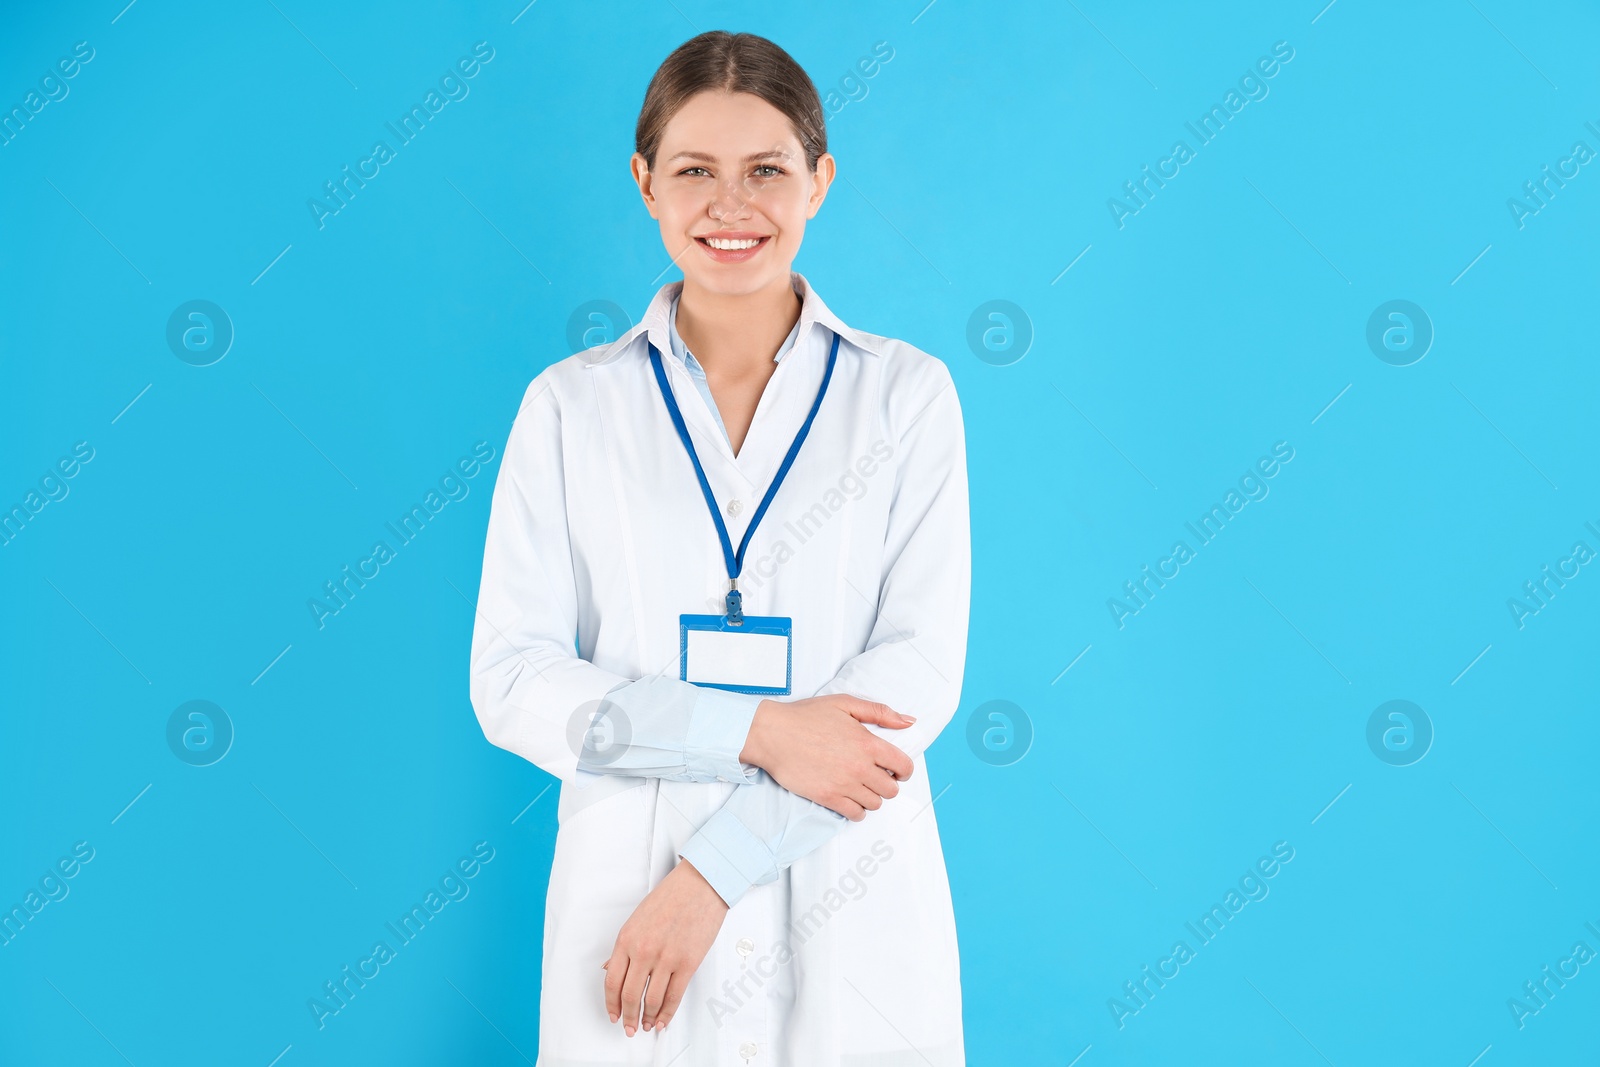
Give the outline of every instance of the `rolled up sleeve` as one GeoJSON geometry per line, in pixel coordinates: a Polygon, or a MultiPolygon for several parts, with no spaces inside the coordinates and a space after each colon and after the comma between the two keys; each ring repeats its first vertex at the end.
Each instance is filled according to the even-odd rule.
{"type": "Polygon", "coordinates": [[[578,764],[583,771],[660,778],[677,781],[744,783],[753,780],[757,767],[739,760],[761,696],[705,687],[670,677],[653,677],[623,683],[604,697],[578,764]]]}

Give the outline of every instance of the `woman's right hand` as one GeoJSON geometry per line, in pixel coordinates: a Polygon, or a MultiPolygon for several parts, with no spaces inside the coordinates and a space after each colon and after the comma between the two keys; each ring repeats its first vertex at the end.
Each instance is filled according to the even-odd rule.
{"type": "Polygon", "coordinates": [[[904,728],[916,721],[882,704],[843,694],[831,694],[787,702],[765,699],[758,706],[740,760],[762,767],[784,787],[855,821],[863,820],[867,810],[877,810],[885,799],[897,796],[900,781],[909,779],[915,767],[905,752],[864,728],[867,723],[894,729],[904,728]]]}

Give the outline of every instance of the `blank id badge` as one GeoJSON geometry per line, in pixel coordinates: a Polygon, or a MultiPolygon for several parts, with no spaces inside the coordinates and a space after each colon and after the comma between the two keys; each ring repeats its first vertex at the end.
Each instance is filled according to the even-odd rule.
{"type": "Polygon", "coordinates": [[[681,614],[680,619],[680,679],[703,686],[750,694],[787,695],[791,692],[792,651],[792,617],[743,615],[741,625],[731,624],[726,614],[681,614]]]}

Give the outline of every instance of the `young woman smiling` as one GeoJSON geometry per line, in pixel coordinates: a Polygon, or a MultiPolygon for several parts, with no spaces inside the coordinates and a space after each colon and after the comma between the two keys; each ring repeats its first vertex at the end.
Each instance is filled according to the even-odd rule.
{"type": "Polygon", "coordinates": [[[471,698],[486,737],[561,779],[557,836],[547,900],[540,1027],[540,1067],[651,1064],[811,1067],[953,1067],[964,1063],[958,957],[952,906],[923,752],[956,712],[963,677],[970,588],[969,505],[961,408],[946,365],[906,342],[847,327],[791,265],[836,173],[814,84],[788,54],[765,38],[714,31],[685,42],[654,73],[638,121],[631,173],[682,279],[658,290],[638,325],[617,340],[556,362],[531,381],[511,431],[493,497],[471,658],[471,698]],[[738,586],[746,556],[776,561],[758,587],[738,586]],[[870,468],[859,496],[840,495],[841,476],[870,468]],[[779,536],[785,528],[809,531],[796,548],[779,536]]]}

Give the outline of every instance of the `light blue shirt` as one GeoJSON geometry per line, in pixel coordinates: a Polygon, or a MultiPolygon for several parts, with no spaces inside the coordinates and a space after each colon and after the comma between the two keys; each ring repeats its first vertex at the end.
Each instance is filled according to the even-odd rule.
{"type": "MultiPolygon", "coordinates": [[[[605,696],[602,707],[614,740],[592,761],[580,757],[578,768],[584,772],[700,782],[734,782],[752,787],[735,795],[746,802],[721,809],[680,851],[731,907],[754,885],[775,881],[781,870],[840,830],[846,817],[784,789],[761,768],[739,761],[757,707],[765,697],[694,685],[672,676],[656,676],[620,684],[605,696]]],[[[668,335],[673,354],[682,360],[720,428],[732,446],[703,369],[677,333],[675,297],[668,315],[668,335]]],[[[798,321],[773,358],[780,361],[795,345],[802,323],[798,321]]]]}

